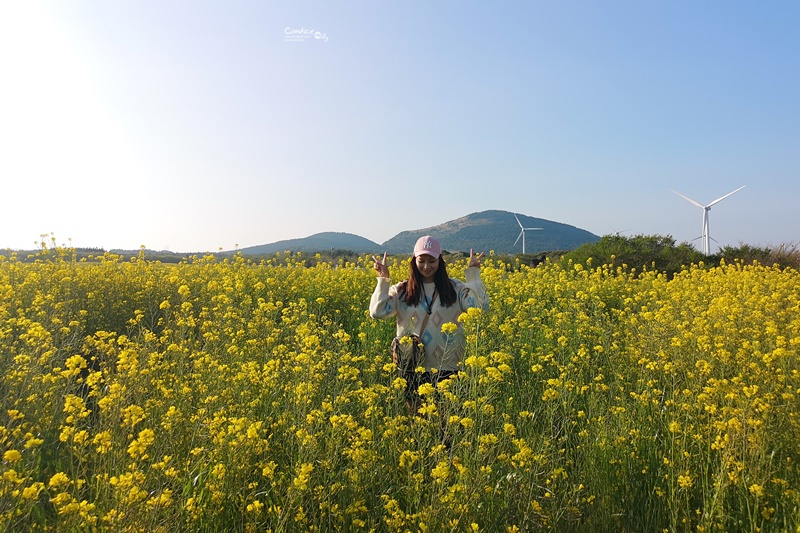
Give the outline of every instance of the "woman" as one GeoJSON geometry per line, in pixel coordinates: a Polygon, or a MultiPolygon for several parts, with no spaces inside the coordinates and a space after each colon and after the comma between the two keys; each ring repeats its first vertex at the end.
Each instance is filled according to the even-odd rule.
{"type": "Polygon", "coordinates": [[[465,346],[463,329],[458,321],[460,314],[474,306],[488,311],[488,297],[480,276],[480,266],[484,253],[476,255],[471,249],[468,267],[465,272],[466,283],[449,278],[439,242],[431,236],[424,236],[417,241],[413,252],[408,280],[391,286],[386,252],[382,260],[374,256],[374,267],[379,276],[370,303],[370,314],[372,318],[383,319],[394,316],[397,323],[397,336],[414,333],[420,336],[424,345],[425,356],[422,365],[425,372],[407,375],[406,399],[408,408],[412,415],[417,413],[419,402],[418,387],[424,383],[434,384],[458,372],[465,346]],[[441,326],[446,323],[453,323],[458,326],[454,333],[441,332],[441,326]]]}

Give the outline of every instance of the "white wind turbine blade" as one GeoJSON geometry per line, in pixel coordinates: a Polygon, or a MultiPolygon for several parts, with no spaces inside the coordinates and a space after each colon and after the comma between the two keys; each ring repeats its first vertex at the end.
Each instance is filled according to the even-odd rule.
{"type": "Polygon", "coordinates": [[[514,243],[515,247],[521,238],[522,240],[522,253],[525,254],[525,232],[533,230],[541,230],[544,228],[527,228],[523,226],[520,220],[516,214],[513,214],[521,230],[520,233],[514,243]]]}
{"type": "Polygon", "coordinates": [[[692,199],[685,196],[678,192],[671,189],[670,188],[671,192],[672,192],[683,198],[698,207],[705,209],[707,207],[703,205],[692,199]]]}
{"type": "Polygon", "coordinates": [[[709,208],[719,202],[726,198],[743,189],[746,186],[743,186],[739,188],[715,200],[706,206],[706,208],[709,208]]]}
{"type": "Polygon", "coordinates": [[[622,230],[616,230],[613,226],[609,225],[614,232],[615,236],[619,236],[624,233],[630,231],[630,228],[622,230]]]}

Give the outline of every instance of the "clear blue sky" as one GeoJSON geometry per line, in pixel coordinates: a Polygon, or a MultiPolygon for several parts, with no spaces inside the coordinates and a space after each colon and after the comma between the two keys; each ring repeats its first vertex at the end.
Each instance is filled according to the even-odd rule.
{"type": "Polygon", "coordinates": [[[702,210],[669,191],[673,189],[705,205],[744,184],[746,188],[711,208],[710,235],[722,245],[798,243],[800,234],[800,3],[793,1],[544,1],[509,2],[330,0],[241,1],[99,0],[44,1],[0,0],[0,248],[32,248],[40,234],[54,233],[59,245],[211,252],[334,231],[353,233],[381,243],[403,230],[428,227],[478,211],[500,209],[570,224],[600,235],[610,233],[671,235],[680,243],[701,235],[702,210]]]}

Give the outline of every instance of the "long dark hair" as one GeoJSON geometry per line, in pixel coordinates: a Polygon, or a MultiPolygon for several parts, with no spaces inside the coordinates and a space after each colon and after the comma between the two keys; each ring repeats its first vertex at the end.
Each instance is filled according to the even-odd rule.
{"type": "MultiPolygon", "coordinates": [[[[438,268],[434,276],[434,281],[437,293],[437,297],[443,306],[448,307],[457,302],[457,295],[454,286],[447,273],[445,259],[440,254],[438,268]]],[[[400,288],[402,298],[409,306],[418,306],[423,290],[423,277],[416,265],[416,257],[411,257],[409,278],[404,282],[400,288]]]]}

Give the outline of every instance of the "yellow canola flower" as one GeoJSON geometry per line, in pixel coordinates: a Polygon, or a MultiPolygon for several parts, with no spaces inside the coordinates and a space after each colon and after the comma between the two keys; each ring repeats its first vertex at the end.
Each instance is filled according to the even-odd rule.
{"type": "Polygon", "coordinates": [[[27,487],[23,490],[21,495],[23,499],[33,500],[38,498],[40,493],[45,488],[43,483],[39,482],[34,482],[31,486],[27,487]]]}
{"type": "Polygon", "coordinates": [[[443,324],[442,323],[441,332],[449,335],[455,333],[458,329],[458,325],[454,323],[450,322],[447,322],[443,324]]]}
{"type": "Polygon", "coordinates": [[[305,491],[308,487],[309,478],[314,469],[313,465],[309,463],[302,463],[299,468],[297,474],[293,480],[294,487],[301,491],[305,491]]]}
{"type": "Polygon", "coordinates": [[[424,383],[418,387],[418,392],[420,396],[429,396],[435,394],[436,390],[431,383],[424,383]]]}
{"type": "Polygon", "coordinates": [[[246,510],[251,513],[259,514],[262,510],[264,506],[264,504],[259,500],[254,500],[246,506],[246,510]]]}
{"type": "Polygon", "coordinates": [[[25,435],[26,441],[23,448],[27,449],[36,448],[44,443],[44,439],[38,438],[29,433],[25,435]]]}
{"type": "Polygon", "coordinates": [[[128,453],[133,459],[141,458],[142,460],[147,459],[146,451],[150,445],[155,441],[155,434],[153,430],[148,428],[139,432],[137,439],[131,442],[128,448],[128,453]]]}
{"type": "Polygon", "coordinates": [[[440,484],[445,482],[448,477],[450,473],[450,465],[447,460],[443,460],[438,463],[431,471],[431,476],[436,483],[440,484]]]}
{"type": "Polygon", "coordinates": [[[66,474],[62,472],[58,472],[51,477],[48,483],[48,487],[58,489],[69,484],[70,480],[66,474]]]}
{"type": "Polygon", "coordinates": [[[7,482],[16,484],[20,484],[25,482],[27,478],[19,476],[21,475],[13,469],[9,469],[4,471],[2,476],[3,480],[7,482]]]}
{"type": "Polygon", "coordinates": [[[399,463],[400,467],[404,468],[413,466],[416,462],[420,459],[421,455],[419,451],[404,450],[400,456],[399,463]]]}
{"type": "Polygon", "coordinates": [[[3,460],[7,462],[16,462],[22,460],[22,454],[17,450],[13,449],[11,450],[7,450],[3,455],[3,460]]]}
{"type": "Polygon", "coordinates": [[[160,494],[153,496],[147,500],[146,505],[151,508],[156,507],[167,507],[172,504],[173,500],[172,496],[173,492],[168,488],[163,490],[160,494]]]}
{"type": "Polygon", "coordinates": [[[764,489],[761,485],[757,484],[752,484],[749,488],[749,492],[754,496],[758,498],[763,498],[764,496],[764,489]]]}
{"type": "Polygon", "coordinates": [[[278,465],[273,461],[271,461],[265,465],[262,470],[262,476],[268,479],[272,477],[278,465]]]}
{"type": "Polygon", "coordinates": [[[100,454],[105,454],[110,450],[112,446],[112,441],[111,434],[108,430],[97,433],[92,440],[92,444],[96,447],[96,451],[100,454]]]}
{"type": "Polygon", "coordinates": [[[486,368],[489,364],[489,360],[486,356],[482,356],[470,355],[464,362],[465,367],[472,367],[481,369],[486,368]]]}

